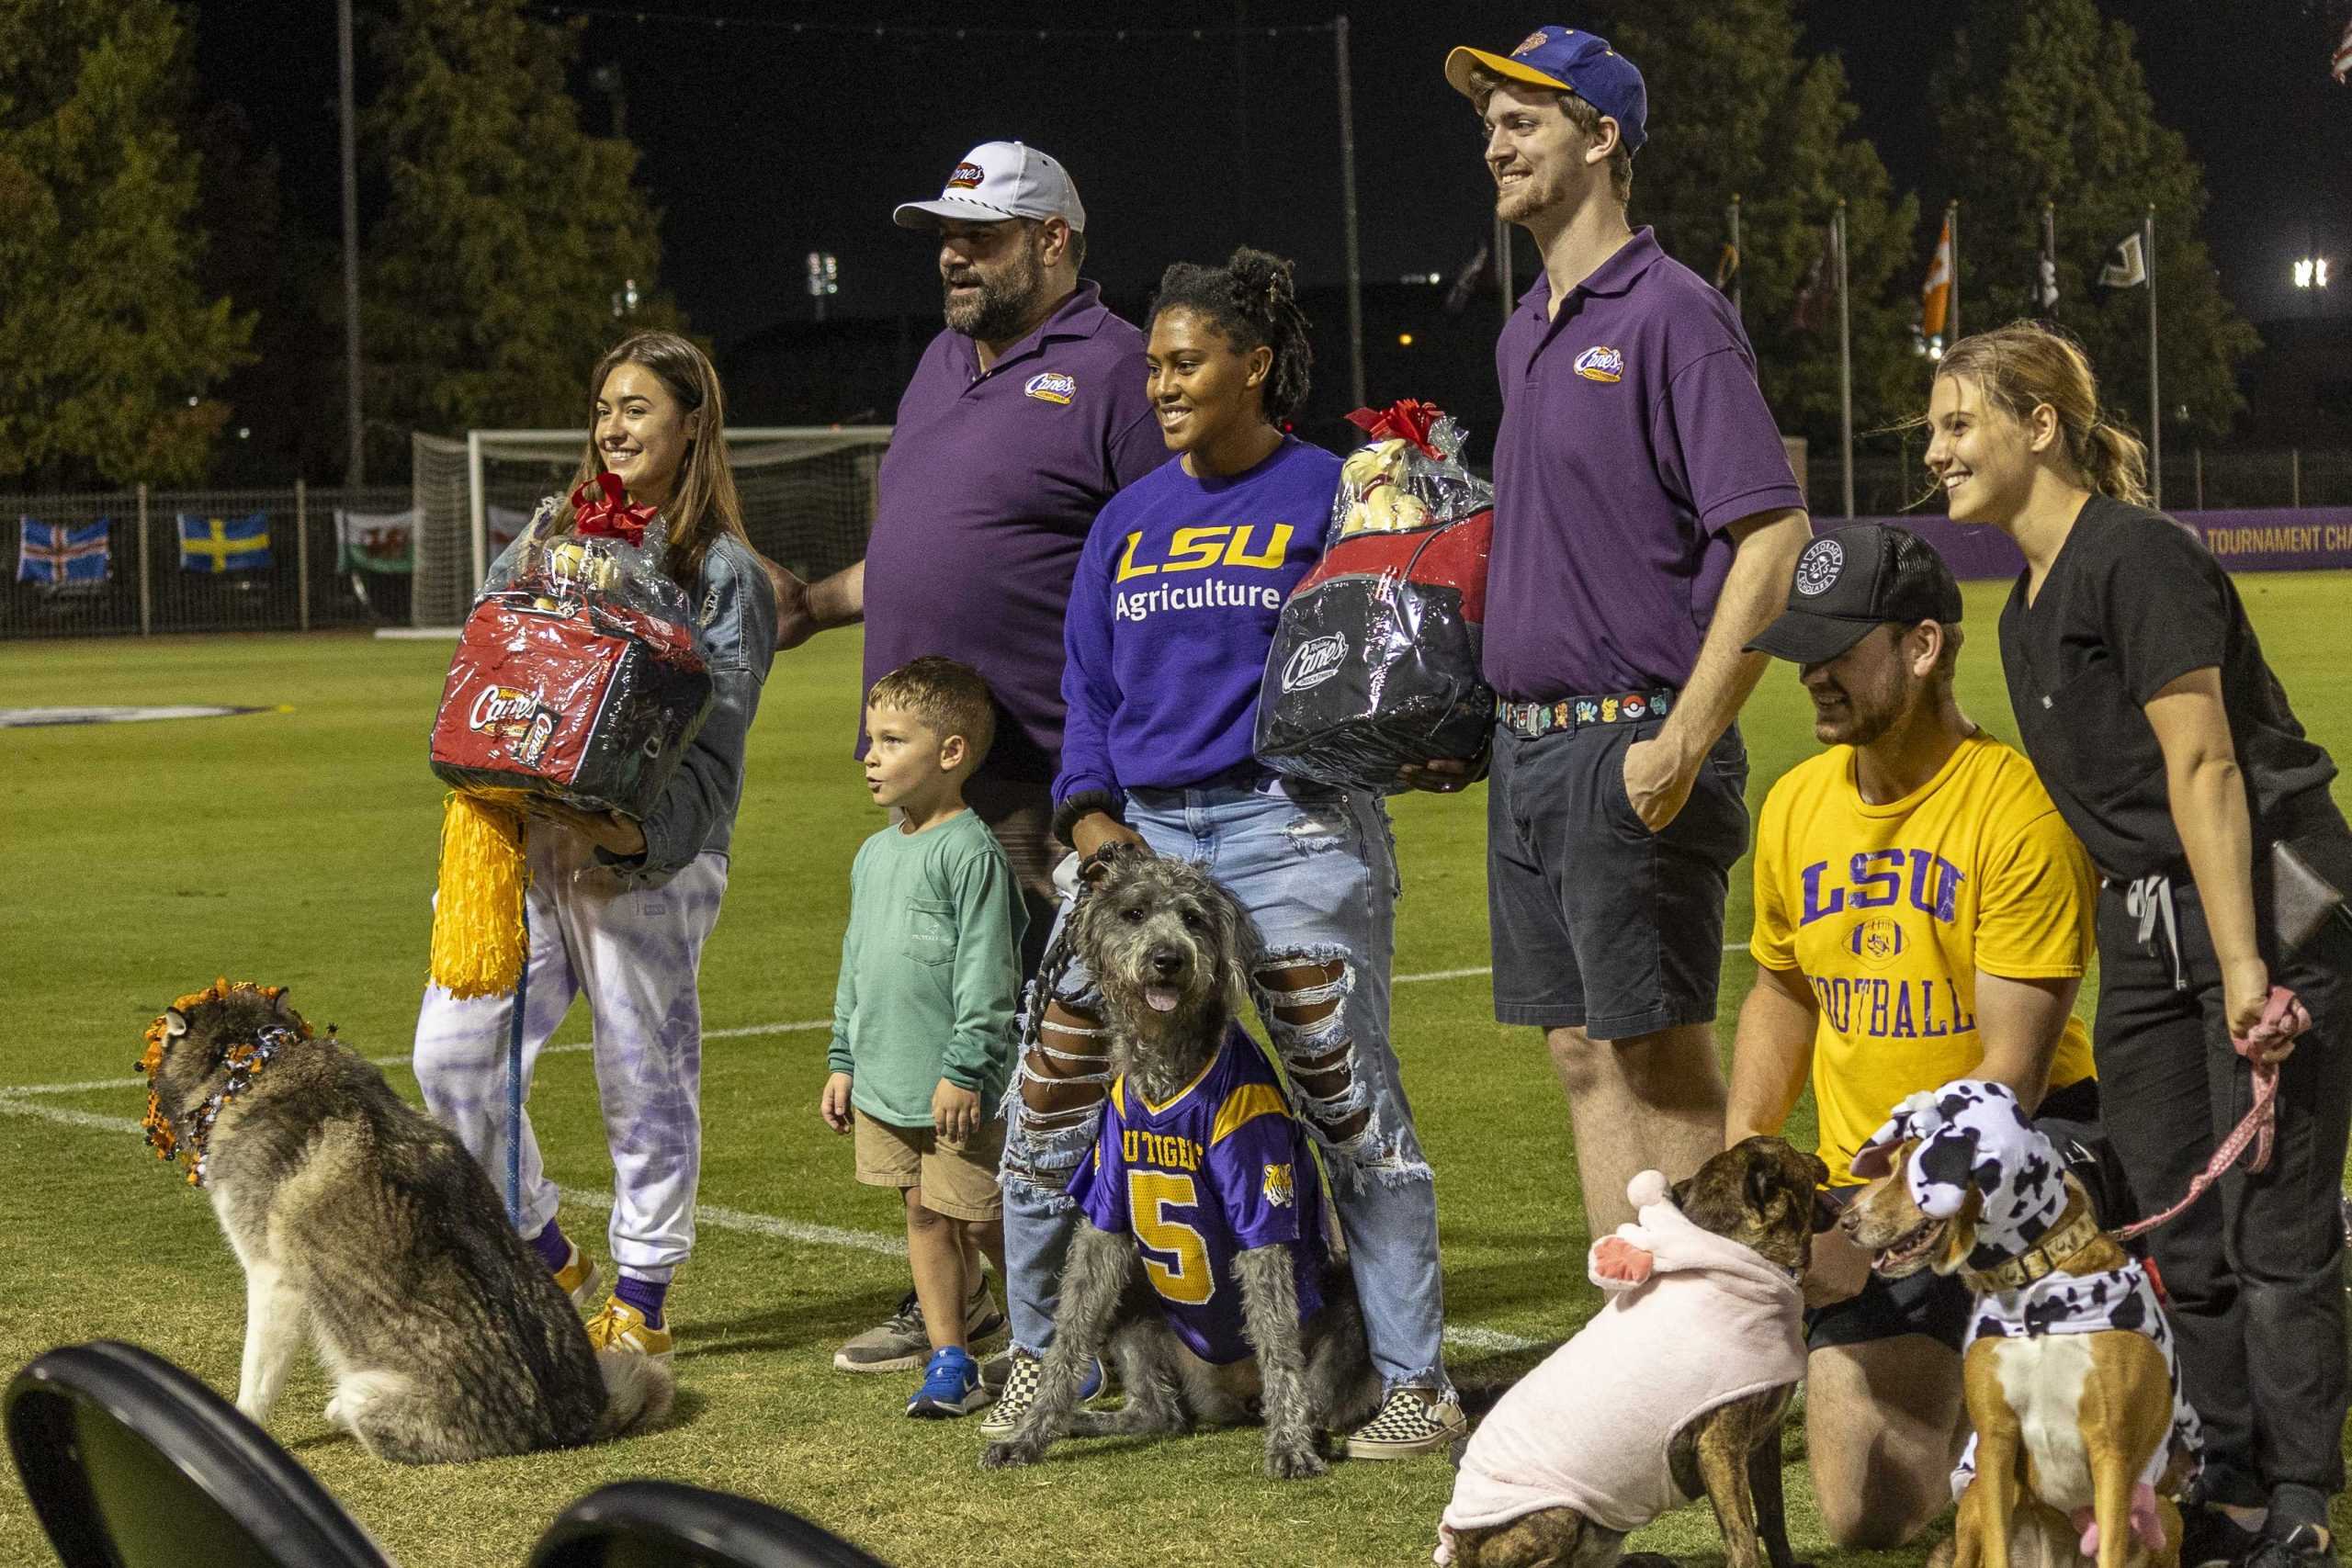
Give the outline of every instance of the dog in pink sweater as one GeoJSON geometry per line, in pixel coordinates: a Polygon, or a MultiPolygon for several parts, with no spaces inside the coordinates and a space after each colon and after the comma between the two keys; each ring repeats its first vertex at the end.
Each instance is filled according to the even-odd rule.
{"type": "Polygon", "coordinates": [[[1800,1279],[1809,1264],[1817,1189],[1828,1177],[1822,1160],[1760,1135],[1723,1152],[1671,1190],[1657,1171],[1641,1172],[1627,1188],[1639,1219],[1592,1246],[1588,1274],[1609,1299],[1580,1332],[1507,1393],[1463,1450],[1453,1496],[1442,1517],[1435,1561],[1460,1568],[1603,1568],[1618,1560],[1625,1534],[1702,1494],[1712,1501],[1724,1533],[1727,1568],[1792,1568],[1781,1512],[1779,1433],[1790,1396],[1805,1370],[1800,1279]]]}

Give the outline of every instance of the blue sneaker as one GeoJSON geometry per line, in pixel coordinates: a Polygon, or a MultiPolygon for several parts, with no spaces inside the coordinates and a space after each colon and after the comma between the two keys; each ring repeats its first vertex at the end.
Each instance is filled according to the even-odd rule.
{"type": "Polygon", "coordinates": [[[974,1412],[990,1400],[977,1366],[966,1349],[951,1346],[933,1352],[927,1364],[924,1382],[908,1403],[905,1414],[913,1418],[936,1419],[959,1417],[974,1412]]]}

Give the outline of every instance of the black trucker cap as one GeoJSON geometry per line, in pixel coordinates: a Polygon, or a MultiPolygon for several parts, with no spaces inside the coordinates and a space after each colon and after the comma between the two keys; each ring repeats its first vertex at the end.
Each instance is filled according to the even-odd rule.
{"type": "Polygon", "coordinates": [[[1785,611],[1747,647],[1801,664],[1822,663],[1844,654],[1875,626],[1890,623],[1910,626],[1928,619],[1953,625],[1962,619],[1962,603],[1957,581],[1939,553],[1917,534],[1893,525],[1856,524],[1820,536],[1804,547],[1795,569],[1785,611]]]}

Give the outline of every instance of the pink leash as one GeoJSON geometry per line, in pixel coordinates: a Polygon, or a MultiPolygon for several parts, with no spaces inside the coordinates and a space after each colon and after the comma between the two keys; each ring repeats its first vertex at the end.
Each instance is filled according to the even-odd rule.
{"type": "Polygon", "coordinates": [[[2233,1049],[2251,1063],[2254,1097],[2249,1111],[2217,1148],[2202,1171],[2193,1178],[2187,1193],[2170,1208],[2120,1230],[2118,1236],[2128,1241],[2165,1224],[2191,1206],[2252,1146],[2254,1153],[2245,1168],[2250,1174],[2266,1170],[2272,1156],[2279,1065],[2292,1051],[2295,1038],[2311,1027],[2311,1016],[2291,990],[2274,985],[2261,1019],[2245,1039],[2233,1039],[2233,1049]]]}

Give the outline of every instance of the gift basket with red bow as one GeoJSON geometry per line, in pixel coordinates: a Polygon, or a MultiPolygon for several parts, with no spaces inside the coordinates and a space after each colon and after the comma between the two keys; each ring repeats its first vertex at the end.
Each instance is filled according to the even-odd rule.
{"type": "Polygon", "coordinates": [[[665,530],[652,507],[628,505],[620,480],[603,472],[571,494],[571,529],[560,527],[564,500],[549,496],[493,570],[464,624],[432,731],[430,766],[453,789],[445,815],[441,892],[435,933],[434,978],[461,996],[503,992],[520,967],[521,807],[535,796],[581,812],[649,816],[709,710],[714,691],[685,592],[662,570],[665,530]]]}
{"type": "Polygon", "coordinates": [[[1285,603],[1261,686],[1255,752],[1266,765],[1286,775],[1350,788],[1394,789],[1400,767],[1442,759],[1475,762],[1485,756],[1493,720],[1493,694],[1480,677],[1485,586],[1491,530],[1492,489],[1462,464],[1460,427],[1433,405],[1406,399],[1384,410],[1361,409],[1348,417],[1374,438],[1344,463],[1324,556],[1285,603]]]}

